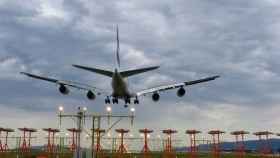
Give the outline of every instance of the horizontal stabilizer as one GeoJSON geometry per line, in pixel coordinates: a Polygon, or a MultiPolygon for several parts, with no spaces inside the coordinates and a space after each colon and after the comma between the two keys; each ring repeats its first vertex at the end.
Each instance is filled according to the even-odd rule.
{"type": "Polygon", "coordinates": [[[106,76],[111,77],[113,76],[113,72],[108,70],[104,70],[95,68],[89,67],[78,65],[73,65],[74,67],[85,70],[93,72],[99,74],[106,76]]]}
{"type": "Polygon", "coordinates": [[[124,71],[120,72],[121,76],[123,77],[127,77],[135,75],[149,71],[154,70],[160,67],[158,66],[155,66],[151,67],[143,68],[132,70],[124,71]]]}

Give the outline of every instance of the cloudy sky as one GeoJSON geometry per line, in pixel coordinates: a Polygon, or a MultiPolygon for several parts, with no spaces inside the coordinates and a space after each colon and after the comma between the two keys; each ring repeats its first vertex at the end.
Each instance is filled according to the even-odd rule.
{"type": "MultiPolygon", "coordinates": [[[[113,69],[115,65],[116,34],[115,29],[118,23],[120,32],[121,66],[122,70],[160,64],[161,68],[155,71],[133,77],[129,81],[132,89],[137,90],[163,84],[196,79],[213,75],[222,75],[220,79],[207,83],[188,87],[186,97],[178,98],[175,91],[163,93],[160,101],[156,103],[152,102],[151,97],[140,98],[141,104],[136,106],[136,118],[133,132],[137,134],[137,129],[146,127],[155,129],[157,133],[166,128],[173,128],[179,131],[178,137],[185,137],[184,133],[185,129],[193,128],[204,131],[203,137],[208,137],[206,131],[213,129],[220,129],[228,132],[241,129],[253,132],[264,130],[279,132],[280,88],[279,52],[280,32],[279,28],[280,4],[279,0],[213,0],[209,1],[201,0],[144,0],[138,1],[64,0],[31,0],[27,3],[17,0],[0,0],[0,7],[0,110],[0,125],[13,128],[26,126],[37,128],[58,126],[56,115],[57,107],[63,104],[67,112],[74,112],[77,106],[87,106],[89,111],[103,112],[105,108],[103,97],[98,97],[96,101],[88,101],[85,96],[85,92],[72,90],[69,96],[59,94],[57,86],[28,78],[19,74],[20,70],[58,78],[77,81],[110,90],[110,79],[106,77],[73,68],[70,64],[79,64],[108,69],[113,69]]],[[[129,112],[120,105],[112,107],[114,112],[119,113],[129,112]]],[[[119,127],[131,128],[128,121],[124,121],[119,127]]],[[[74,126],[71,121],[65,121],[63,127],[69,127],[74,126]]],[[[224,138],[232,141],[232,136],[226,134],[224,138]]]]}

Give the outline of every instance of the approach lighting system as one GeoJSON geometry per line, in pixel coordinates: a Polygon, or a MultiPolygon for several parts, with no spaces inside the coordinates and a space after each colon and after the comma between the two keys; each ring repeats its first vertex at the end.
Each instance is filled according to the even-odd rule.
{"type": "Polygon", "coordinates": [[[130,110],[133,114],[135,112],[135,108],[132,107],[130,110]]]}
{"type": "Polygon", "coordinates": [[[107,105],[106,110],[109,114],[112,110],[113,109],[109,106],[108,107],[107,105]]]}
{"type": "Polygon", "coordinates": [[[58,110],[61,112],[65,111],[64,110],[64,107],[63,106],[59,106],[58,110]]]}

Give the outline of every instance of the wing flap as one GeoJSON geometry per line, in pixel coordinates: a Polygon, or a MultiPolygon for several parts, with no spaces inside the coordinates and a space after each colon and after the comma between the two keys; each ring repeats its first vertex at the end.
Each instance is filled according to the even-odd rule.
{"type": "Polygon", "coordinates": [[[187,86],[197,84],[199,83],[211,81],[216,79],[217,78],[221,77],[219,76],[211,76],[213,77],[209,77],[197,80],[182,82],[183,83],[178,83],[167,85],[155,87],[144,90],[141,91],[136,93],[137,96],[139,96],[151,93],[164,91],[178,88],[185,86],[187,86]]]}
{"type": "Polygon", "coordinates": [[[41,76],[29,73],[24,72],[20,72],[20,73],[32,78],[33,78],[46,81],[51,82],[57,84],[64,85],[75,88],[81,90],[90,91],[88,90],[96,92],[98,95],[103,94],[105,95],[103,96],[109,96],[111,95],[107,92],[99,88],[86,84],[76,82],[72,81],[64,80],[60,80],[52,78],[41,76]]]}

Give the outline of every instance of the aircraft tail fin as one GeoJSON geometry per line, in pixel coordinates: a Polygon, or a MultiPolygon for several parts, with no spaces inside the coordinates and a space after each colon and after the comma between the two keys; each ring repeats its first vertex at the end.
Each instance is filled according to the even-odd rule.
{"type": "Polygon", "coordinates": [[[123,77],[127,77],[135,75],[149,71],[155,70],[156,69],[160,67],[158,66],[152,66],[154,67],[149,67],[143,68],[132,70],[124,71],[120,72],[121,76],[123,77]]]}
{"type": "Polygon", "coordinates": [[[118,25],[116,29],[117,33],[117,43],[116,56],[118,68],[120,68],[120,62],[119,49],[120,51],[119,42],[119,34],[118,25]]]}

